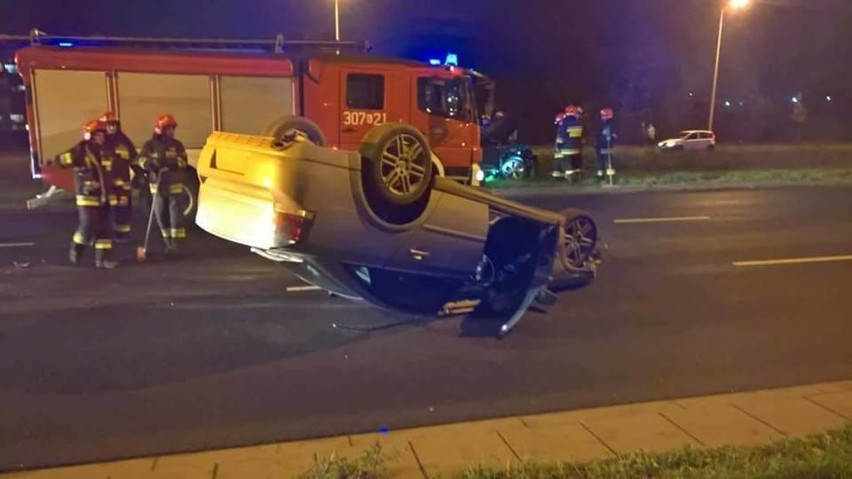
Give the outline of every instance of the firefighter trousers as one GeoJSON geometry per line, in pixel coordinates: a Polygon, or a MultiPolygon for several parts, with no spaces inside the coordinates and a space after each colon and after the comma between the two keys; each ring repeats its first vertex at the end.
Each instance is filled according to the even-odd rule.
{"type": "Polygon", "coordinates": [[[100,264],[110,259],[113,246],[112,231],[109,213],[110,208],[108,204],[102,204],[95,206],[77,206],[79,223],[72,239],[70,258],[71,262],[76,264],[89,246],[94,247],[96,264],[100,264]]]}
{"type": "Polygon", "coordinates": [[[615,166],[614,159],[611,153],[598,153],[598,165],[597,170],[598,176],[610,176],[615,174],[615,166]]]}
{"type": "Polygon", "coordinates": [[[160,189],[152,185],[153,207],[157,222],[167,247],[174,250],[186,237],[186,232],[184,211],[186,207],[186,200],[182,183],[174,183],[170,185],[163,185],[160,189]]]}
{"type": "Polygon", "coordinates": [[[554,170],[563,173],[570,171],[577,171],[582,170],[582,154],[571,151],[570,152],[562,151],[557,151],[554,156],[554,170]]]}
{"type": "Polygon", "coordinates": [[[116,241],[121,242],[125,242],[129,240],[131,230],[132,208],[132,201],[130,191],[126,192],[122,191],[114,197],[109,198],[112,212],[112,225],[114,232],[116,241]]]}

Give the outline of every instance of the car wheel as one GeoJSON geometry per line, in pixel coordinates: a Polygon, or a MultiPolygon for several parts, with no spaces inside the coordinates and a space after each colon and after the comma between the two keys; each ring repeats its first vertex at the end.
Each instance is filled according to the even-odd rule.
{"type": "Polygon", "coordinates": [[[525,170],[525,164],[523,159],[517,156],[510,156],[503,160],[500,168],[500,172],[503,177],[509,179],[518,179],[523,178],[525,170]]]}
{"type": "Polygon", "coordinates": [[[294,116],[285,116],[277,119],[270,123],[263,132],[263,136],[272,137],[276,140],[283,140],[288,134],[294,130],[301,132],[316,145],[321,146],[325,145],[326,140],[321,130],[317,124],[310,120],[304,117],[294,116]]]}
{"type": "Polygon", "coordinates": [[[559,255],[562,265],[569,270],[583,269],[592,259],[598,240],[598,232],[596,223],[588,213],[575,209],[566,209],[560,213],[564,219],[563,229],[559,249],[559,255]]]}
{"type": "Polygon", "coordinates": [[[426,195],[431,186],[433,170],[432,155],[427,141],[419,131],[409,125],[401,123],[390,123],[374,127],[365,137],[359,150],[362,158],[363,177],[365,188],[377,194],[386,205],[393,207],[409,206],[416,203],[426,195]]]}

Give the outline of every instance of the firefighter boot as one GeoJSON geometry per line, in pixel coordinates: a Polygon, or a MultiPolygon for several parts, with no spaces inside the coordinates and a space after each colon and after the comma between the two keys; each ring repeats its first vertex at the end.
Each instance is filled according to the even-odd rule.
{"type": "Polygon", "coordinates": [[[69,259],[70,263],[77,266],[84,253],[86,246],[72,242],[71,246],[69,250],[69,259]]]}
{"type": "Polygon", "coordinates": [[[114,269],[118,266],[118,262],[110,260],[110,250],[106,249],[97,249],[96,252],[96,257],[95,264],[96,268],[109,269],[114,269]]]}
{"type": "Polygon", "coordinates": [[[165,248],[165,255],[171,256],[176,255],[178,251],[177,241],[173,238],[164,238],[165,248]]]}
{"type": "Polygon", "coordinates": [[[184,255],[181,239],[176,238],[172,238],[166,250],[166,254],[172,258],[177,259],[181,259],[184,255]]]}

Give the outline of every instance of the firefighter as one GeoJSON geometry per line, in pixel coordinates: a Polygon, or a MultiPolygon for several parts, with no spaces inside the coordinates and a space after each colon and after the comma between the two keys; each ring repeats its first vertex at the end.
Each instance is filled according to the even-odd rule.
{"type": "Polygon", "coordinates": [[[108,197],[112,181],[111,172],[104,166],[110,162],[103,154],[106,131],[106,124],[99,120],[92,120],[84,125],[84,139],[68,151],[57,156],[47,164],[74,169],[76,203],[79,219],[79,225],[73,237],[69,253],[69,259],[72,264],[78,264],[88,246],[95,246],[95,267],[112,269],[119,265],[110,259],[112,248],[112,231],[109,213],[109,201],[108,197]]]}
{"type": "Polygon", "coordinates": [[[113,184],[109,195],[115,239],[118,243],[128,242],[131,230],[132,193],[131,170],[137,176],[143,173],[136,164],[137,151],[134,144],[123,132],[118,118],[113,112],[109,111],[104,113],[100,120],[105,124],[107,129],[106,140],[104,147],[104,156],[111,161],[113,184]]]}
{"type": "Polygon", "coordinates": [[[180,243],[186,238],[186,229],[184,223],[185,196],[184,184],[187,167],[187,155],[183,144],[175,138],[175,131],[178,125],[175,117],[170,114],[162,114],[156,118],[153,137],[145,143],[139,155],[139,165],[148,175],[152,197],[152,203],[157,221],[162,233],[168,254],[178,253],[180,243]]]}
{"type": "Polygon", "coordinates": [[[555,163],[552,176],[558,178],[567,178],[578,181],[582,170],[582,145],[583,127],[580,120],[583,110],[573,105],[569,105],[564,112],[556,117],[557,131],[554,157],[555,163]]]}
{"type": "Polygon", "coordinates": [[[601,129],[597,139],[597,143],[596,147],[598,160],[597,175],[599,182],[604,183],[606,180],[604,174],[608,179],[611,186],[614,182],[615,169],[613,159],[613,147],[614,141],[617,137],[613,128],[614,111],[610,108],[605,108],[600,111],[601,119],[601,129]]]}

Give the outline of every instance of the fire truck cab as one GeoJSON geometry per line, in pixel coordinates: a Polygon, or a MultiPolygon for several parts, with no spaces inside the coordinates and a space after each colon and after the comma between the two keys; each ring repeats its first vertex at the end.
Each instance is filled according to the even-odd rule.
{"type": "Polygon", "coordinates": [[[37,31],[31,35],[30,45],[16,51],[16,63],[27,90],[27,115],[33,176],[59,189],[72,189],[71,172],[45,167],[41,161],[67,149],[80,139],[81,124],[109,110],[118,113],[124,131],[138,148],[151,137],[155,116],[166,111],[178,119],[177,137],[186,145],[193,168],[210,132],[217,131],[275,136],[294,126],[332,147],[357,150],[360,141],[374,125],[401,120],[418,128],[429,139],[437,174],[477,186],[481,177],[480,125],[474,83],[485,84],[489,80],[475,72],[452,66],[435,66],[412,61],[383,58],[368,53],[362,42],[286,42],[280,36],[274,41],[247,41],[49,37],[37,31]]]}

